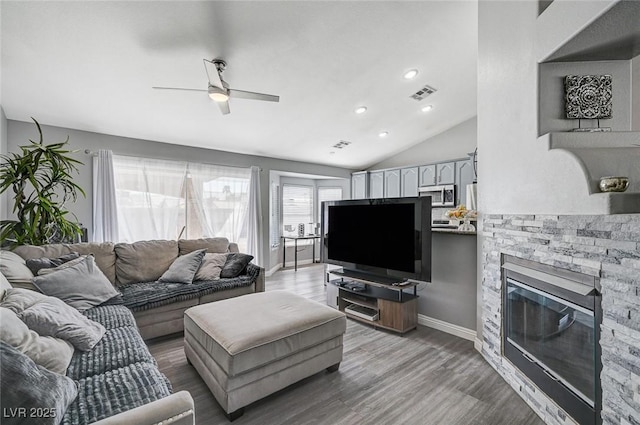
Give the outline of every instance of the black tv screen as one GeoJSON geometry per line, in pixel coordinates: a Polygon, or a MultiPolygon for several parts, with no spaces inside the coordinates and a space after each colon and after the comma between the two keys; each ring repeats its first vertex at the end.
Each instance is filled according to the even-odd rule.
{"type": "Polygon", "coordinates": [[[390,199],[335,201],[323,203],[322,232],[323,237],[322,252],[323,262],[340,265],[349,270],[364,272],[374,275],[430,281],[431,269],[431,236],[430,232],[431,216],[430,198],[396,198],[390,199]]]}

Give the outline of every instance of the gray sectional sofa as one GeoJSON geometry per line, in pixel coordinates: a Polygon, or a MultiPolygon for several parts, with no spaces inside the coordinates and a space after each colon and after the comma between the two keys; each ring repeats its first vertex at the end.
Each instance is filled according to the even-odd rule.
{"type": "MultiPolygon", "coordinates": [[[[157,281],[179,255],[184,255],[199,249],[207,249],[207,253],[217,253],[238,252],[237,244],[231,243],[225,238],[208,238],[202,239],[171,241],[164,240],[144,241],[129,243],[97,243],[55,244],[39,246],[18,246],[13,251],[25,260],[44,257],[54,258],[77,251],[80,255],[91,254],[95,257],[96,264],[105,275],[123,294],[123,304],[133,311],[140,332],[144,340],[183,331],[184,326],[183,317],[186,308],[201,304],[251,293],[264,291],[264,269],[250,263],[243,274],[234,278],[225,278],[213,281],[197,281],[190,285],[157,281]]],[[[14,287],[24,287],[35,289],[31,284],[29,279],[16,279],[6,275],[14,287]]]]}
{"type": "MultiPolygon", "coordinates": [[[[86,424],[95,422],[101,425],[120,424],[145,424],[168,423],[183,425],[194,423],[193,400],[187,391],[172,394],[171,384],[161,372],[143,340],[182,331],[184,327],[184,310],[196,305],[264,290],[264,269],[249,263],[241,274],[235,277],[216,280],[193,281],[189,284],[157,281],[179,256],[204,249],[211,253],[227,253],[238,252],[238,246],[224,238],[171,241],[144,241],[127,244],[98,243],[56,244],[41,246],[19,246],[12,251],[24,260],[46,257],[54,258],[74,252],[93,255],[97,266],[123,296],[83,311],[85,316],[103,325],[107,332],[90,351],[75,351],[66,372],[67,376],[77,383],[78,395],[68,408],[62,422],[66,425],[86,424]]],[[[30,273],[23,262],[16,267],[11,267],[6,255],[0,267],[13,288],[37,289],[31,283],[30,273]]]]}

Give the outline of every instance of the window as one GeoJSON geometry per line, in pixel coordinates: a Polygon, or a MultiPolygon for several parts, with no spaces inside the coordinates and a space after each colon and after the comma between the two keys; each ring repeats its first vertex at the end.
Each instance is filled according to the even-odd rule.
{"type": "Polygon", "coordinates": [[[282,190],[282,221],[285,234],[298,234],[298,224],[305,224],[305,233],[309,233],[310,229],[308,229],[310,223],[314,222],[313,205],[313,187],[309,186],[301,186],[285,184],[282,190]]]}
{"type": "Polygon", "coordinates": [[[321,221],[322,209],[321,204],[323,201],[327,201],[342,200],[343,198],[342,191],[342,187],[318,187],[318,223],[322,222],[321,221]]]}
{"type": "Polygon", "coordinates": [[[241,252],[247,252],[247,242],[249,191],[251,173],[250,169],[120,156],[114,155],[113,160],[120,241],[127,242],[158,239],[175,240],[179,238],[225,237],[238,244],[241,252]]]}

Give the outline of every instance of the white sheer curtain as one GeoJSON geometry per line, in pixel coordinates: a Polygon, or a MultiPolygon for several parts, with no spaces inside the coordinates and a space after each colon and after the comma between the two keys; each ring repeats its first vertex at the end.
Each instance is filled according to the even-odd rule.
{"type": "Polygon", "coordinates": [[[114,155],[116,194],[118,206],[119,240],[125,242],[159,239],[176,240],[184,229],[185,223],[185,210],[184,185],[187,168],[187,162],[170,161],[114,155]]]}
{"type": "Polygon", "coordinates": [[[237,243],[241,252],[248,252],[248,221],[249,199],[251,179],[251,169],[190,163],[188,167],[189,177],[187,184],[187,192],[192,200],[188,202],[188,207],[192,211],[187,213],[187,238],[222,236],[237,243]],[[200,225],[196,225],[195,220],[202,220],[200,225]]]}
{"type": "Polygon", "coordinates": [[[247,241],[247,253],[254,256],[254,263],[260,266],[262,265],[261,245],[263,224],[262,221],[261,196],[260,187],[260,168],[256,166],[252,166],[249,190],[249,202],[247,218],[247,230],[248,234],[247,241]]]}
{"type": "Polygon", "coordinates": [[[113,156],[112,152],[108,150],[99,150],[97,154],[93,159],[93,219],[92,240],[95,242],[115,242],[119,241],[118,230],[118,212],[114,177],[113,156]]]}

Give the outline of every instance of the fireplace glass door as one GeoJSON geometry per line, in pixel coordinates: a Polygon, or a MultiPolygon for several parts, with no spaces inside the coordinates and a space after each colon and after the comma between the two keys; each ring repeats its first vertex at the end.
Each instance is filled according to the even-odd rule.
{"type": "Polygon", "coordinates": [[[505,312],[507,316],[505,334],[507,341],[519,349],[528,361],[537,363],[549,377],[563,384],[593,408],[596,397],[596,355],[597,345],[594,312],[571,302],[529,286],[507,277],[505,312]]]}

